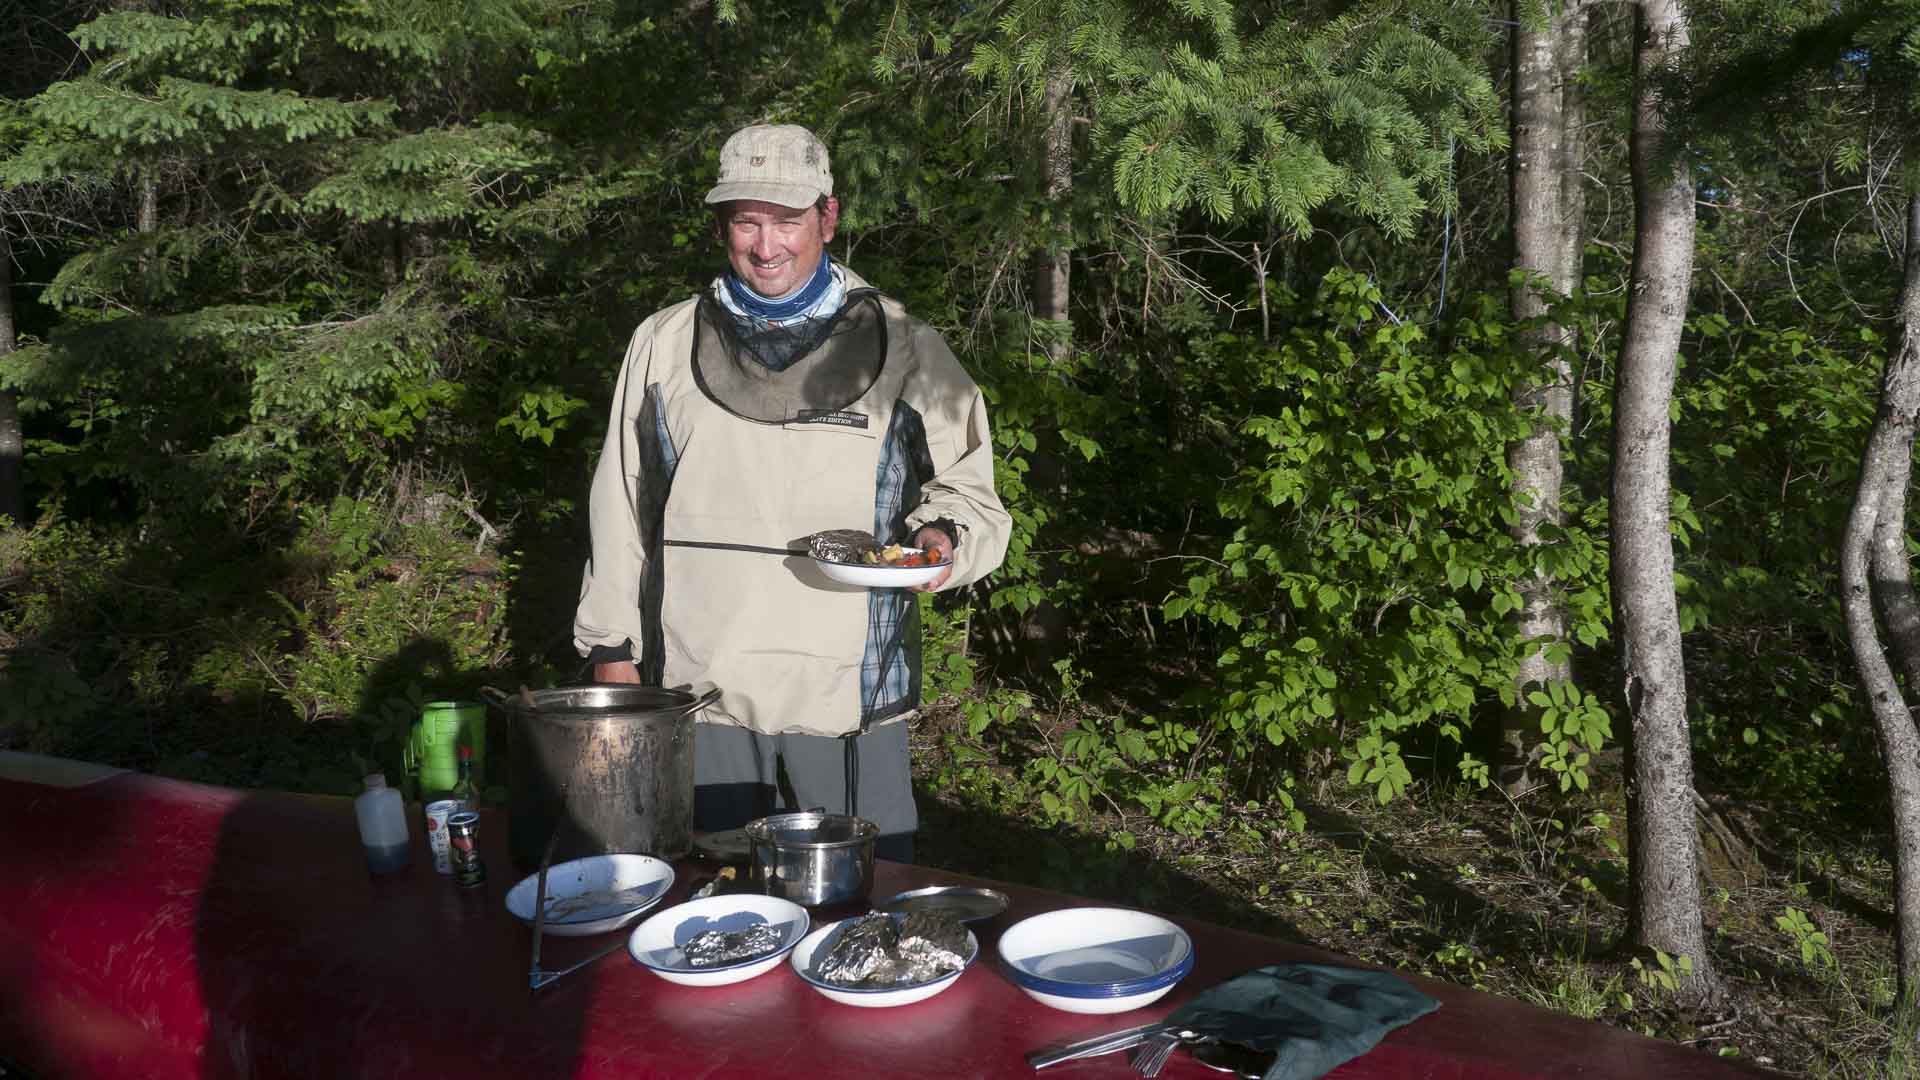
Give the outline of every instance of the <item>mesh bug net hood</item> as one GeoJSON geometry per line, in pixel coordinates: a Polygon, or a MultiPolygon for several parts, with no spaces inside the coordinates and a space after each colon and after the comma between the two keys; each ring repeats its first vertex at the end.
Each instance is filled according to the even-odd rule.
{"type": "Polygon", "coordinates": [[[833,416],[861,399],[876,382],[884,366],[887,349],[886,321],[877,290],[863,289],[850,292],[840,311],[830,318],[756,331],[746,328],[708,294],[702,294],[697,306],[692,363],[695,380],[709,398],[738,417],[765,423],[804,422],[833,416]]]}

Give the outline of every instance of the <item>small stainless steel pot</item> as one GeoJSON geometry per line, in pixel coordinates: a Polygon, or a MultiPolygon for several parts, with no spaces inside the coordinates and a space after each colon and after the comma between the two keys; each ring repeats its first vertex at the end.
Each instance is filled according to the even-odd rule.
{"type": "Polygon", "coordinates": [[[827,906],[868,897],[873,883],[874,846],[879,827],[867,819],[815,810],[774,815],[751,822],[744,828],[750,848],[749,881],[758,891],[809,907],[827,906]]]}

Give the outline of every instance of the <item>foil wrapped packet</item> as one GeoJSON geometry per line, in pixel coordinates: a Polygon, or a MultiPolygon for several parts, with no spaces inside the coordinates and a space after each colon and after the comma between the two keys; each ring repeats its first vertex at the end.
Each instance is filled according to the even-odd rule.
{"type": "Polygon", "coordinates": [[[885,989],[923,984],[964,968],[970,951],[967,931],[958,921],[943,913],[930,911],[898,916],[877,912],[849,920],[834,935],[814,962],[814,975],[822,981],[852,989],[885,989]]]}
{"type": "Polygon", "coordinates": [[[689,939],[682,947],[689,966],[697,968],[715,967],[754,959],[774,952],[782,943],[784,936],[781,930],[772,924],[760,923],[739,931],[707,930],[689,939]]]}
{"type": "Polygon", "coordinates": [[[949,913],[918,909],[908,913],[899,920],[900,952],[918,966],[937,968],[943,973],[964,968],[970,951],[968,930],[949,913]]]}
{"type": "Polygon", "coordinates": [[[835,529],[811,534],[803,539],[810,556],[823,561],[841,563],[858,564],[863,562],[863,555],[868,552],[878,553],[881,546],[871,533],[856,529],[835,529]]]}

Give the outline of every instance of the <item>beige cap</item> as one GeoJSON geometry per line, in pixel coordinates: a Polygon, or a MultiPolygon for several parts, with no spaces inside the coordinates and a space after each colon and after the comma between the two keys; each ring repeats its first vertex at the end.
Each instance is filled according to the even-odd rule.
{"type": "Polygon", "coordinates": [[[795,209],[813,205],[823,195],[832,195],[833,184],[826,147],[810,130],[797,125],[756,125],[739,130],[730,137],[721,150],[719,179],[703,200],[708,204],[746,200],[766,202],[795,209]]]}

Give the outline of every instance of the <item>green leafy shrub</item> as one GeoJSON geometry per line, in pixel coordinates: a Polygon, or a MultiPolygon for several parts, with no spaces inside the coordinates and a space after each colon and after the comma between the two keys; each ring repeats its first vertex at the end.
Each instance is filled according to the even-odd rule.
{"type": "MultiPolygon", "coordinates": [[[[1505,618],[1520,602],[1512,583],[1538,568],[1555,576],[1564,592],[1575,640],[1592,644],[1605,636],[1606,606],[1601,549],[1581,521],[1544,530],[1548,543],[1525,550],[1508,536],[1512,515],[1504,448],[1531,423],[1512,403],[1514,385],[1527,371],[1492,301],[1455,323],[1451,342],[1437,346],[1417,327],[1382,318],[1379,292],[1362,277],[1331,273],[1317,299],[1290,308],[1291,329],[1272,347],[1224,334],[1210,343],[1209,361],[1241,372],[1249,395],[1239,403],[1242,463],[1220,491],[1217,506],[1231,539],[1164,604],[1167,617],[1196,619],[1218,631],[1220,688],[1212,721],[1236,756],[1272,756],[1274,748],[1342,750],[1351,783],[1370,785],[1381,803],[1403,793],[1412,779],[1401,749],[1408,734],[1423,727],[1459,744],[1477,705],[1507,696],[1520,647],[1505,618]]],[[[1590,740],[1606,732],[1604,715],[1584,700],[1549,734],[1590,740]]]]}

